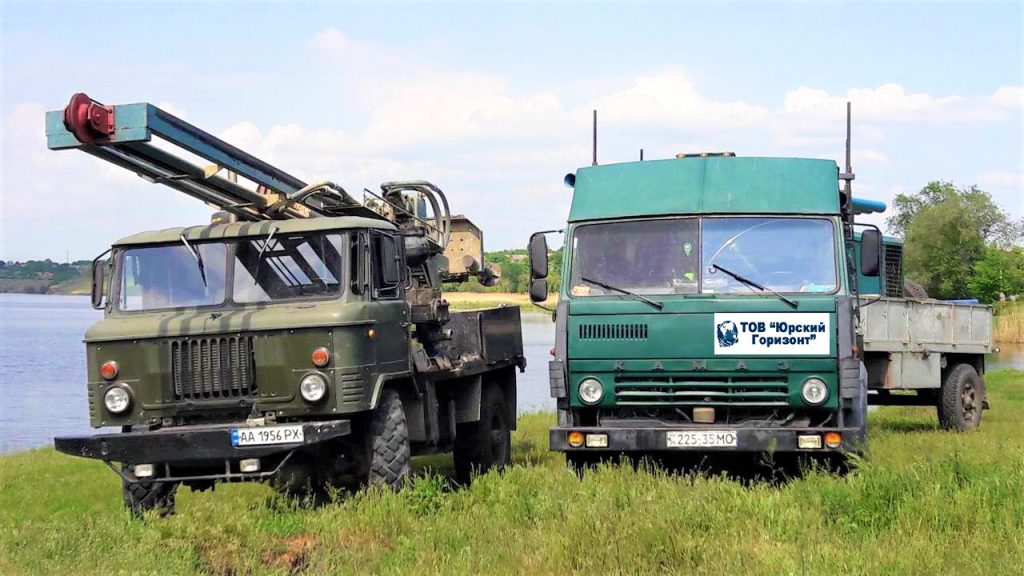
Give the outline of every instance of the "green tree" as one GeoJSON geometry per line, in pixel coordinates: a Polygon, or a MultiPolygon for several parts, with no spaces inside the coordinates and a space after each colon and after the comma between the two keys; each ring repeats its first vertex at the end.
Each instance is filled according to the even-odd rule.
{"type": "Polygon", "coordinates": [[[911,195],[898,195],[894,202],[895,213],[887,221],[890,231],[905,236],[904,250],[907,276],[922,283],[931,295],[941,298],[964,298],[971,294],[970,281],[975,272],[975,264],[984,258],[988,247],[1009,247],[1019,240],[1024,232],[1024,222],[1011,221],[1005,212],[995,204],[989,194],[975,186],[959,188],[949,182],[931,182],[918,193],[911,195]]]}
{"type": "Polygon", "coordinates": [[[1017,221],[1010,220],[1007,214],[992,199],[990,194],[973,185],[969,187],[958,187],[947,181],[932,181],[915,194],[898,194],[893,202],[893,215],[886,219],[886,223],[890,232],[899,236],[906,236],[914,219],[923,211],[931,207],[942,205],[954,200],[959,201],[958,207],[964,211],[972,229],[976,230],[986,243],[1005,248],[1014,245],[1024,234],[1024,219],[1017,221]]]}
{"type": "Polygon", "coordinates": [[[986,303],[992,303],[998,301],[1001,293],[1007,295],[1024,294],[1024,249],[1017,247],[1007,250],[1003,250],[996,248],[987,249],[983,258],[974,264],[972,277],[968,281],[968,288],[973,296],[986,303]]]}

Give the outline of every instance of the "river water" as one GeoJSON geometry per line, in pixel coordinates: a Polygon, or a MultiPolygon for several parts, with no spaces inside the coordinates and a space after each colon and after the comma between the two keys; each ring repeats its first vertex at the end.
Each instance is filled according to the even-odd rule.
{"type": "MultiPolygon", "coordinates": [[[[53,436],[90,433],[85,392],[85,351],[81,340],[87,326],[101,317],[101,312],[91,309],[88,297],[0,294],[0,453],[51,445],[53,436]]],[[[554,328],[548,313],[523,313],[524,350],[528,363],[527,371],[519,376],[519,411],[553,410],[554,404],[549,396],[547,366],[554,328]]],[[[988,369],[1014,368],[1024,370],[1024,344],[1002,344],[1000,353],[990,356],[988,369]]]]}

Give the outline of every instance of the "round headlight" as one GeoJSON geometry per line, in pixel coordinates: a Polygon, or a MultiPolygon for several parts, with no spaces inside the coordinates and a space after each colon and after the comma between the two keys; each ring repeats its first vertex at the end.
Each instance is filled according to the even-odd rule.
{"type": "Polygon", "coordinates": [[[309,374],[302,379],[300,383],[300,393],[303,399],[309,402],[317,402],[323,399],[326,392],[327,384],[324,378],[318,374],[309,374]]]}
{"type": "Polygon", "coordinates": [[[802,390],[802,395],[804,399],[808,404],[817,405],[824,403],[828,396],[828,388],[823,380],[816,378],[809,378],[803,383],[802,390]]]}
{"type": "Polygon", "coordinates": [[[596,404],[603,398],[603,386],[597,379],[591,378],[586,378],[579,384],[579,394],[580,398],[584,403],[591,404],[596,404]]]}
{"type": "Polygon", "coordinates": [[[127,411],[131,403],[131,396],[127,389],[119,386],[115,386],[108,389],[104,395],[104,403],[107,410],[113,414],[121,414],[127,411]]]}

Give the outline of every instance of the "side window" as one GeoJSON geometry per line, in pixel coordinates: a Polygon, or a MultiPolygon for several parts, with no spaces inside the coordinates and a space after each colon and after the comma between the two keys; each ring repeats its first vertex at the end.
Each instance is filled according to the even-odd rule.
{"type": "Polygon", "coordinates": [[[397,239],[391,235],[374,232],[371,237],[372,273],[373,296],[380,299],[397,298],[402,281],[403,262],[397,239]]]}

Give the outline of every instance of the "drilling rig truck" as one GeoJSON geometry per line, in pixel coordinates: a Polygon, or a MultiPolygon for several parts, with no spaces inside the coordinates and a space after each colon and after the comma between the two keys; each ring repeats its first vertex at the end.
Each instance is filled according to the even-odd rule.
{"type": "MultiPolygon", "coordinates": [[[[966,431],[978,427],[986,403],[984,382],[985,354],[992,351],[991,307],[906,297],[901,242],[854,220],[855,215],[885,210],[885,204],[851,197],[848,114],[846,171],[831,160],[737,157],[730,153],[681,154],[672,159],[600,165],[595,164],[565,176],[574,191],[565,234],[561,292],[555,313],[555,344],[549,370],[551,395],[556,399],[558,422],[550,431],[550,448],[565,453],[569,463],[581,468],[614,454],[761,453],[817,455],[840,461],[865,449],[868,404],[935,406],[942,427],[966,431]]],[[[546,299],[547,231],[530,237],[531,300],[546,299]]]]}
{"type": "Polygon", "coordinates": [[[173,510],[176,488],[211,489],[220,481],[268,481],[287,494],[322,495],[331,487],[354,489],[367,485],[399,487],[409,473],[411,455],[453,451],[457,480],[511,463],[510,432],[516,425],[516,371],[525,369],[518,307],[450,312],[442,285],[474,278],[489,286],[501,272],[484,261],[481,231],[465,217],[451,215],[445,193],[426,181],[389,182],[358,200],[332,181],[309,184],[148,103],[107,106],[77,93],[65,109],[46,114],[49,149],[78,149],[217,207],[210,224],[143,232],[119,240],[92,265],[92,305],[105,313],[86,333],[89,414],[92,427],[120,427],[120,432],[54,439],[59,452],[105,461],[121,478],[125,505],[134,513],[173,510]]]}

